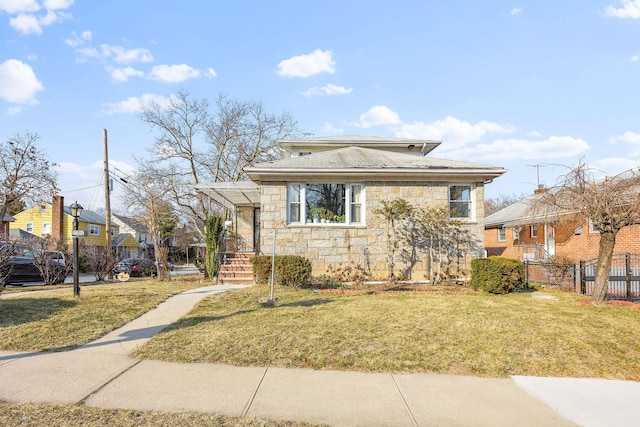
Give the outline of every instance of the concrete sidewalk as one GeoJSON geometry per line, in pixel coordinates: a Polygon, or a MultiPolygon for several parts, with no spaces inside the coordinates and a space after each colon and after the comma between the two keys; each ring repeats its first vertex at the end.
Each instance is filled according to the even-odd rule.
{"type": "Polygon", "coordinates": [[[164,328],[186,314],[199,300],[208,295],[237,288],[232,286],[209,286],[174,296],[143,316],[98,340],[72,351],[57,353],[0,352],[0,400],[11,402],[73,403],[99,407],[147,410],[212,412],[224,415],[329,424],[333,426],[420,426],[430,425],[493,426],[638,426],[637,403],[640,399],[640,383],[602,380],[518,377],[502,379],[422,374],[383,374],[256,367],[237,367],[213,364],[184,364],[132,359],[128,354],[164,328]]]}

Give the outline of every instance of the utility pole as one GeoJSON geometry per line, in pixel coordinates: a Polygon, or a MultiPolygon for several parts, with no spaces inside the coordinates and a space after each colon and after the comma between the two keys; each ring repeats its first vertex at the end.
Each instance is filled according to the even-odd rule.
{"type": "MultiPolygon", "coordinates": [[[[106,252],[107,260],[111,263],[112,256],[111,239],[111,220],[110,197],[111,185],[109,173],[108,158],[108,149],[107,130],[103,128],[104,156],[104,176],[105,198],[105,214],[106,252]]],[[[108,270],[108,280],[113,280],[113,273],[111,267],[108,270]]]]}

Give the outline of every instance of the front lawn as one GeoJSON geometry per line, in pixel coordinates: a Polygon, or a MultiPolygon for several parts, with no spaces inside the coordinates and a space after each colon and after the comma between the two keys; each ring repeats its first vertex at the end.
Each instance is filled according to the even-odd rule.
{"type": "Polygon", "coordinates": [[[201,302],[192,312],[137,350],[133,356],[181,362],[205,362],[237,365],[294,367],[372,372],[431,372],[500,377],[511,375],[594,377],[640,380],[640,310],[635,308],[597,307],[580,302],[581,296],[563,292],[540,293],[557,299],[533,298],[534,293],[519,293],[501,296],[457,294],[418,294],[409,292],[350,295],[319,293],[302,289],[276,288],[277,305],[271,306],[263,302],[270,294],[267,286],[254,286],[247,289],[211,296],[201,302]]]}
{"type": "Polygon", "coordinates": [[[305,423],[269,421],[255,418],[248,418],[228,417],[212,414],[189,412],[176,413],[96,408],[76,405],[50,405],[26,403],[22,404],[12,404],[0,402],[0,425],[11,426],[17,426],[22,425],[34,427],[65,426],[101,426],[106,425],[114,427],[152,426],[156,427],[163,426],[169,427],[178,426],[235,427],[280,427],[312,426],[305,423]]]}
{"type": "Polygon", "coordinates": [[[67,350],[94,340],[144,314],[172,295],[202,286],[198,281],[175,280],[168,282],[158,282],[152,279],[105,285],[82,286],[80,298],[74,298],[72,287],[67,285],[59,287],[37,287],[45,290],[35,292],[30,286],[23,295],[0,298],[0,350],[37,351],[58,351],[67,350]]]}

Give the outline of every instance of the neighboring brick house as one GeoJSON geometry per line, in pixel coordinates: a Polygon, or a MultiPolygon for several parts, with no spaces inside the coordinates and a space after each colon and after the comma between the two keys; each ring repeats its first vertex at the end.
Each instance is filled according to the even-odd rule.
{"type": "MultiPolygon", "coordinates": [[[[581,260],[597,258],[599,249],[600,233],[593,228],[588,220],[580,219],[568,214],[559,216],[552,214],[542,215],[533,213],[532,206],[540,195],[533,195],[486,217],[484,237],[486,251],[488,256],[496,255],[514,259],[543,259],[552,256],[569,260],[576,263],[581,260]]],[[[617,236],[613,253],[640,253],[640,224],[621,229],[617,236]]]]}
{"type": "MultiPolygon", "coordinates": [[[[301,255],[311,260],[314,275],[325,273],[341,264],[353,263],[371,272],[374,277],[385,277],[387,270],[387,251],[386,222],[373,212],[382,206],[381,201],[402,198],[417,206],[448,206],[480,242],[483,238],[484,220],[484,185],[505,172],[504,168],[427,157],[428,153],[440,145],[440,141],[394,138],[344,136],[281,141],[282,160],[257,164],[244,170],[252,181],[235,183],[213,183],[198,185],[198,189],[233,211],[231,229],[238,237],[237,249],[270,254],[276,237],[276,252],[280,255],[301,255]]],[[[412,279],[424,279],[427,274],[426,256],[421,258],[411,272],[412,279]]]]}

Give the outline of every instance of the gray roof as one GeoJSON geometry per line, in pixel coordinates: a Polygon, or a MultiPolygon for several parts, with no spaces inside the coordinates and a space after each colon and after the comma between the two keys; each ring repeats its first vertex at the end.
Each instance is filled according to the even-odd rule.
{"type": "Polygon", "coordinates": [[[396,138],[372,136],[341,135],[339,136],[331,136],[297,139],[283,140],[279,141],[279,146],[286,151],[298,148],[324,147],[333,149],[351,146],[357,146],[369,148],[386,149],[393,151],[404,150],[413,150],[425,155],[440,145],[443,142],[439,140],[430,140],[410,138],[396,138]]]}
{"type": "Polygon", "coordinates": [[[139,220],[133,217],[129,217],[116,214],[111,215],[116,218],[126,225],[130,227],[134,230],[139,233],[148,233],[148,228],[139,220]]]}
{"type": "MultiPolygon", "coordinates": [[[[79,218],[79,221],[85,222],[93,224],[101,224],[105,226],[106,222],[104,215],[101,215],[95,212],[83,209],[79,218]]],[[[72,217],[69,206],[64,206],[64,213],[72,217]]]]}
{"type": "Polygon", "coordinates": [[[560,216],[570,213],[565,211],[560,211],[556,208],[552,206],[539,206],[534,209],[535,204],[542,195],[538,194],[523,199],[505,208],[486,217],[484,222],[485,228],[510,227],[557,221],[560,216]]]}
{"type": "Polygon", "coordinates": [[[315,173],[328,174],[334,173],[371,174],[404,174],[408,173],[435,174],[478,175],[484,177],[497,177],[507,171],[503,168],[478,164],[418,156],[407,154],[354,146],[270,162],[261,163],[245,169],[248,175],[252,178],[264,174],[272,174],[276,173],[285,174],[315,173]]]}

